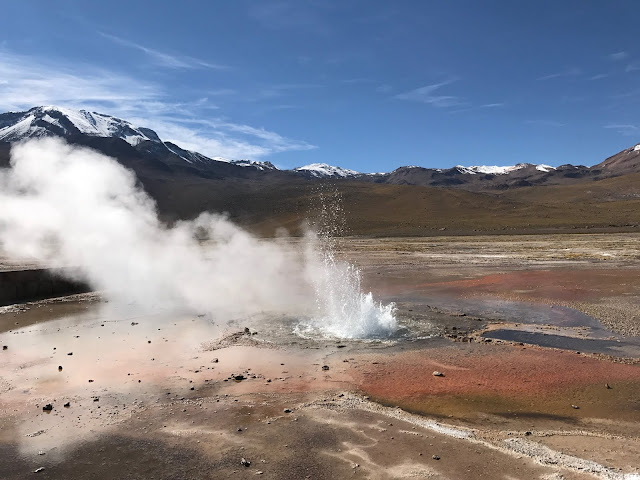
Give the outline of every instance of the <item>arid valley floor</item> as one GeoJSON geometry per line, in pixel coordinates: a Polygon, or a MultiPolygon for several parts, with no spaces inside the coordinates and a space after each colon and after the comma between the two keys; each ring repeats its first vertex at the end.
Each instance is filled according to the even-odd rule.
{"type": "Polygon", "coordinates": [[[0,319],[0,364],[0,478],[182,479],[271,478],[275,479],[398,478],[469,479],[640,479],[640,234],[616,234],[397,238],[341,238],[338,254],[362,268],[364,286],[382,300],[397,303],[400,328],[393,338],[378,342],[300,337],[294,333],[295,318],[232,318],[220,323],[205,316],[134,315],[92,293],[1,308],[0,319]]]}

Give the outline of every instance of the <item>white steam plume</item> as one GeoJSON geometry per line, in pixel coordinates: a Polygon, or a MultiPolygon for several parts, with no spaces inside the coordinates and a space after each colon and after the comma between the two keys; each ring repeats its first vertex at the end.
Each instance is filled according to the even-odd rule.
{"type": "MultiPolygon", "coordinates": [[[[135,175],[110,158],[87,148],[73,147],[58,139],[46,138],[15,145],[12,149],[11,168],[0,172],[0,249],[13,259],[31,259],[53,267],[76,267],[79,276],[110,299],[150,307],[160,306],[216,314],[252,314],[266,311],[299,315],[312,314],[321,319],[334,312],[318,311],[317,295],[324,295],[317,287],[332,282],[327,277],[327,264],[307,249],[292,249],[283,241],[258,239],[233,224],[223,216],[203,213],[195,221],[181,222],[170,228],[159,222],[153,200],[136,185],[135,175]]],[[[389,332],[395,326],[395,320],[388,312],[384,321],[389,332]]],[[[366,332],[359,332],[354,336],[366,336],[366,332]]]]}

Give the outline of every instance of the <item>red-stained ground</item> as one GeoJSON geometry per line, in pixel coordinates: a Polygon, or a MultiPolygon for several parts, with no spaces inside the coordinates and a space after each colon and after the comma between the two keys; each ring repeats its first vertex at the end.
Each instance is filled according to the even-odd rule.
{"type": "Polygon", "coordinates": [[[477,278],[446,282],[424,283],[416,287],[421,290],[434,290],[444,293],[461,293],[467,296],[511,296],[516,295],[534,300],[539,299],[562,301],[572,301],[589,300],[637,292],[640,287],[640,269],[580,269],[564,270],[557,269],[553,270],[519,271],[486,275],[477,278]]]}
{"type": "Polygon", "coordinates": [[[372,394],[407,396],[419,394],[453,394],[490,392],[502,395],[536,394],[565,388],[576,385],[622,381],[640,381],[640,366],[615,363],[574,353],[556,350],[502,346],[471,345],[463,347],[459,344],[454,348],[440,348],[387,355],[376,364],[374,359],[357,369],[358,384],[372,394]],[[444,373],[445,377],[436,377],[431,374],[436,370],[444,373]]]}
{"type": "Polygon", "coordinates": [[[640,421],[640,400],[636,394],[640,389],[640,366],[613,362],[572,352],[507,345],[459,344],[450,347],[402,352],[379,357],[371,356],[360,358],[358,368],[352,370],[355,383],[362,392],[383,403],[430,415],[442,415],[473,419],[485,413],[517,412],[527,415],[610,418],[631,421],[640,421]],[[434,371],[442,372],[444,377],[433,376],[434,371]],[[573,409],[572,404],[579,404],[580,409],[573,409]]]}

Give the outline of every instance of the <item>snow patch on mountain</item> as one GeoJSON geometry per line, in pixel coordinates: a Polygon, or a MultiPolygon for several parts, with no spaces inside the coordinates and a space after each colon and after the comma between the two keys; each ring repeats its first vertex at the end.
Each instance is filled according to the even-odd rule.
{"type": "Polygon", "coordinates": [[[536,165],[536,170],[544,172],[549,172],[556,169],[554,167],[544,164],[538,164],[540,165],[536,165]]]}
{"type": "Polygon", "coordinates": [[[298,172],[305,173],[317,178],[326,177],[338,177],[343,178],[352,177],[360,175],[360,172],[339,167],[329,165],[325,163],[315,163],[296,168],[293,170],[298,172]]]}
{"type": "Polygon", "coordinates": [[[466,167],[458,164],[455,168],[461,173],[474,175],[477,174],[481,174],[502,175],[525,168],[528,164],[518,164],[514,166],[472,166],[466,167]]]}
{"type": "Polygon", "coordinates": [[[238,166],[255,168],[259,170],[278,170],[278,168],[270,162],[266,161],[242,160],[231,160],[230,163],[238,166]]]}
{"type": "Polygon", "coordinates": [[[633,151],[640,151],[640,144],[638,144],[633,147],[633,151]]]}

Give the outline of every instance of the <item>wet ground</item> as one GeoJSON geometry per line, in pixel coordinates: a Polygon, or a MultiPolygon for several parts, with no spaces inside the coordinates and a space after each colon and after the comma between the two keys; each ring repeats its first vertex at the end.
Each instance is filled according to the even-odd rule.
{"type": "Polygon", "coordinates": [[[640,235],[561,236],[412,239],[352,239],[341,241],[341,255],[362,267],[365,285],[386,301],[397,301],[400,329],[389,340],[359,341],[300,337],[294,333],[298,319],[282,317],[217,318],[165,311],[137,313],[131,305],[115,306],[92,294],[3,308],[0,317],[0,361],[0,478],[246,478],[261,475],[267,478],[470,478],[509,479],[640,478],[640,469],[640,316],[640,235]]]}

